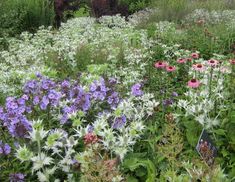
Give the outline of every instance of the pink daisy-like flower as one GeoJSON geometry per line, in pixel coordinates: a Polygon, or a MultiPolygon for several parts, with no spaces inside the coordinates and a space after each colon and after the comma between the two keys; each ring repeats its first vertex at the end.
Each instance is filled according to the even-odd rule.
{"type": "Polygon", "coordinates": [[[177,63],[183,64],[186,63],[186,59],[182,58],[181,58],[177,60],[177,63]]]}
{"type": "Polygon", "coordinates": [[[200,64],[195,64],[193,65],[193,69],[197,71],[203,71],[204,70],[204,66],[203,65],[199,63],[200,64]]]}
{"type": "Polygon", "coordinates": [[[191,56],[193,59],[198,59],[199,58],[199,54],[197,53],[192,53],[191,56]]]}
{"type": "Polygon", "coordinates": [[[212,59],[207,61],[208,65],[213,66],[213,67],[217,65],[218,65],[219,62],[216,60],[212,59]]]}
{"type": "Polygon", "coordinates": [[[235,65],[235,59],[231,59],[230,62],[230,64],[235,65]]]}
{"type": "Polygon", "coordinates": [[[162,61],[159,61],[154,64],[155,68],[165,68],[167,65],[167,63],[162,61]]]}
{"type": "Polygon", "coordinates": [[[188,86],[192,88],[198,88],[200,86],[200,82],[199,81],[195,79],[190,79],[192,80],[188,81],[188,86]]]}
{"type": "Polygon", "coordinates": [[[176,67],[172,66],[166,66],[166,71],[168,72],[172,72],[176,70],[176,67]]]}

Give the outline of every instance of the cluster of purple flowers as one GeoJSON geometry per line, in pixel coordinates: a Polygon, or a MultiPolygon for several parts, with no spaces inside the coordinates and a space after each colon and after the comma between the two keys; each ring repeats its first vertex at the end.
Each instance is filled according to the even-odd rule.
{"type": "MultiPolygon", "coordinates": [[[[3,124],[3,127],[7,128],[9,132],[13,137],[26,138],[28,137],[28,133],[32,130],[31,122],[27,118],[28,114],[36,110],[44,110],[56,108],[60,105],[61,102],[66,101],[67,104],[61,108],[62,114],[61,120],[61,124],[66,123],[69,119],[69,115],[74,112],[81,111],[85,113],[91,108],[92,104],[97,102],[106,103],[110,109],[115,109],[121,100],[118,92],[115,91],[115,86],[118,82],[113,78],[106,81],[103,77],[95,81],[89,86],[89,91],[85,91],[81,85],[77,82],[71,82],[67,80],[60,82],[55,82],[51,80],[40,75],[39,74],[37,79],[28,81],[23,88],[23,95],[19,98],[12,97],[8,97],[4,108],[0,108],[0,120],[3,124]]],[[[136,84],[132,86],[132,94],[135,96],[141,96],[144,92],[141,90],[142,84],[136,84]]],[[[116,118],[113,124],[113,128],[118,128],[124,125],[126,121],[125,116],[119,117],[121,118],[116,118]]],[[[33,116],[33,112],[31,115],[31,118],[33,116]]]]}
{"type": "MultiPolygon", "coordinates": [[[[68,120],[68,115],[72,113],[80,110],[84,112],[88,111],[90,109],[91,105],[91,97],[90,93],[85,92],[83,88],[80,86],[76,86],[75,84],[75,86],[68,88],[67,93],[66,92],[67,96],[66,99],[70,101],[70,104],[62,109],[63,113],[63,115],[61,119],[61,123],[63,124],[67,122],[68,120]]],[[[67,84],[68,87],[71,84],[67,84]]]]}
{"type": "Polygon", "coordinates": [[[11,150],[11,148],[8,144],[4,144],[1,140],[0,142],[0,154],[5,155],[6,155],[10,154],[11,150]]]}
{"type": "Polygon", "coordinates": [[[13,137],[17,137],[24,138],[28,137],[28,131],[30,131],[32,130],[31,121],[30,123],[26,117],[26,114],[31,112],[31,107],[27,106],[26,103],[29,99],[30,98],[26,95],[23,95],[23,96],[18,99],[17,99],[13,97],[9,97],[6,99],[6,103],[5,108],[6,109],[0,108],[0,119],[3,123],[3,126],[7,127],[9,132],[13,137]]]}
{"type": "Polygon", "coordinates": [[[53,107],[56,107],[59,103],[61,97],[62,97],[61,93],[56,91],[57,84],[53,81],[49,79],[44,78],[40,76],[39,78],[41,79],[37,80],[32,80],[26,83],[24,87],[24,93],[28,95],[29,97],[33,99],[33,105],[36,105],[34,106],[40,105],[40,107],[42,110],[46,110],[49,105],[53,107]]]}

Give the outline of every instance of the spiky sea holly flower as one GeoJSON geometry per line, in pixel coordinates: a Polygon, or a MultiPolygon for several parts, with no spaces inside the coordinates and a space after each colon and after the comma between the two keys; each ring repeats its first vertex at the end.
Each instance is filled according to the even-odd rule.
{"type": "Polygon", "coordinates": [[[142,85],[139,83],[135,84],[134,84],[131,89],[131,94],[134,96],[142,96],[143,95],[143,91],[141,89],[142,85]]]}
{"type": "Polygon", "coordinates": [[[26,146],[22,147],[19,147],[16,152],[16,157],[22,162],[28,161],[32,159],[30,158],[34,155],[33,154],[27,147],[26,149],[26,146]]]}
{"type": "Polygon", "coordinates": [[[198,88],[200,86],[200,82],[199,81],[195,79],[191,79],[188,83],[188,86],[192,88],[198,88]]]}
{"type": "Polygon", "coordinates": [[[21,173],[12,173],[14,174],[10,174],[9,177],[9,181],[12,182],[24,182],[25,181],[24,178],[25,180],[25,175],[21,173]]]}
{"type": "Polygon", "coordinates": [[[1,140],[0,143],[0,155],[3,154],[1,155],[6,155],[10,154],[11,150],[11,148],[8,144],[4,144],[1,140]]]}
{"type": "Polygon", "coordinates": [[[126,117],[127,116],[123,115],[120,117],[115,118],[114,122],[112,126],[112,128],[117,129],[124,127],[126,123],[126,117]]]}

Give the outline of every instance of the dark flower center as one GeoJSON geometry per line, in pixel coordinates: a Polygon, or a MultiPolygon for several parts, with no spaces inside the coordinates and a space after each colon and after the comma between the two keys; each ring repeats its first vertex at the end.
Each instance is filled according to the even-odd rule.
{"type": "Polygon", "coordinates": [[[192,83],[196,83],[198,81],[196,79],[192,79],[191,81],[192,83]]]}

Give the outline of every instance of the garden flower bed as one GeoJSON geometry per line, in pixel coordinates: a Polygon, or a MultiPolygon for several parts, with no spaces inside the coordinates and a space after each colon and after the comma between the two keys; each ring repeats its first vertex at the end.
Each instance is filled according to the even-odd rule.
{"type": "MultiPolygon", "coordinates": [[[[20,39],[13,38],[9,42],[9,48],[0,52],[0,102],[0,181],[43,181],[95,181],[99,182],[138,181],[230,181],[234,180],[235,154],[235,116],[234,89],[235,63],[233,55],[229,54],[210,53],[206,56],[206,51],[187,50],[185,37],[191,35],[188,31],[171,22],[162,22],[154,23],[151,28],[143,29],[138,27],[141,15],[145,16],[145,23],[156,10],[146,10],[133,15],[127,20],[119,15],[113,16],[105,16],[98,19],[87,17],[71,19],[58,30],[42,27],[34,34],[26,32],[21,34],[20,39]],[[208,134],[208,143],[201,143],[203,132],[208,134]],[[185,45],[175,44],[179,40],[185,40],[185,45]]],[[[219,16],[214,12],[199,16],[199,12],[204,10],[197,10],[192,14],[188,15],[184,21],[184,26],[194,23],[203,17],[208,24],[219,16]]],[[[224,16],[227,24],[234,15],[233,11],[223,11],[220,16],[224,16]]],[[[213,23],[220,24],[220,20],[213,23]]]]}

